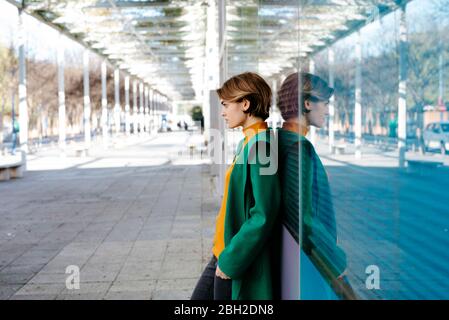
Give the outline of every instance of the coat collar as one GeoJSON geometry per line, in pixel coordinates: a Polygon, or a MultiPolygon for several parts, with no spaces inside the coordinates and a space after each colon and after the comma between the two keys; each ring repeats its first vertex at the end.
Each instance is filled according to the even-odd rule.
{"type": "Polygon", "coordinates": [[[261,121],[253,124],[245,128],[243,128],[243,133],[245,137],[245,142],[246,144],[249,140],[260,132],[266,130],[267,130],[268,126],[266,122],[261,121]]]}

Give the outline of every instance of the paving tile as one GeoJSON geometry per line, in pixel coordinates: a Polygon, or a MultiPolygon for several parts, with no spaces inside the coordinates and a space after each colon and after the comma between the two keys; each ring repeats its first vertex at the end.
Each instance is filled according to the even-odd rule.
{"type": "Polygon", "coordinates": [[[99,292],[97,293],[81,293],[63,294],[59,294],[56,298],[56,300],[102,300],[106,293],[104,292],[99,292]]]}
{"type": "MultiPolygon", "coordinates": [[[[28,177],[19,184],[10,184],[8,191],[8,201],[4,201],[4,193],[0,184],[0,202],[8,204],[0,209],[0,225],[8,231],[9,236],[0,233],[0,299],[145,299],[183,299],[189,296],[204,266],[204,230],[213,230],[218,199],[213,196],[204,197],[202,193],[211,191],[203,184],[211,182],[201,166],[154,166],[128,167],[133,154],[149,159],[154,156],[153,148],[157,146],[150,143],[144,147],[138,145],[105,151],[94,150],[104,161],[97,161],[98,167],[75,167],[83,161],[67,157],[64,165],[73,165],[73,169],[32,171],[39,166],[61,163],[59,158],[44,154],[34,162],[30,162],[28,177]],[[68,276],[65,272],[68,265],[77,265],[80,269],[80,290],[67,290],[65,282],[68,276]],[[210,212],[204,211],[204,207],[211,208],[210,212]],[[209,207],[203,202],[208,201],[209,207]]],[[[181,143],[179,138],[169,143],[181,143]]]]}
{"type": "Polygon", "coordinates": [[[22,284],[26,284],[34,275],[34,273],[5,273],[1,272],[0,275],[0,286],[7,285],[22,284]]]}
{"type": "Polygon", "coordinates": [[[157,280],[126,280],[122,281],[118,280],[113,283],[108,292],[147,292],[151,293],[155,288],[156,286],[157,280]]]}
{"type": "Polygon", "coordinates": [[[158,261],[149,261],[139,262],[127,261],[121,270],[117,278],[118,281],[131,280],[139,280],[158,279],[160,272],[162,264],[162,260],[158,261]]]}
{"type": "Polygon", "coordinates": [[[190,300],[190,299],[192,292],[191,290],[155,290],[152,294],[152,300],[190,300]]]}
{"type": "Polygon", "coordinates": [[[159,279],[157,282],[156,286],[156,290],[174,290],[178,289],[183,290],[192,290],[192,292],[199,278],[200,277],[196,278],[191,278],[169,279],[159,279]]]}
{"type": "Polygon", "coordinates": [[[105,300],[151,300],[152,298],[152,292],[146,291],[112,291],[114,292],[109,291],[103,298],[105,300]]]}
{"type": "Polygon", "coordinates": [[[70,296],[78,296],[82,297],[85,295],[91,295],[91,296],[95,295],[97,297],[94,299],[101,299],[108,291],[112,284],[112,282],[90,282],[86,283],[81,280],[79,285],[79,289],[69,289],[65,287],[63,289],[58,295],[58,300],[60,295],[65,297],[70,296]]]}
{"type": "Polygon", "coordinates": [[[3,284],[1,285],[0,286],[0,300],[6,300],[13,296],[15,292],[19,290],[23,285],[21,284],[13,284],[7,285],[3,284]]]}
{"type": "Polygon", "coordinates": [[[173,259],[165,259],[160,273],[159,279],[169,279],[190,278],[199,277],[202,270],[202,263],[200,258],[193,260],[187,260],[183,261],[182,266],[179,262],[177,258],[173,259]]]}
{"type": "Polygon", "coordinates": [[[37,274],[28,281],[28,283],[33,284],[65,284],[66,280],[70,275],[65,273],[44,273],[40,272],[37,274]]]}
{"type": "Polygon", "coordinates": [[[0,273],[36,273],[42,269],[45,265],[46,264],[27,264],[25,265],[21,264],[17,265],[13,263],[12,263],[0,269],[0,273]]]}
{"type": "Polygon", "coordinates": [[[14,296],[21,295],[56,295],[60,293],[65,287],[65,283],[39,284],[28,283],[21,288],[16,292],[14,296]]]}

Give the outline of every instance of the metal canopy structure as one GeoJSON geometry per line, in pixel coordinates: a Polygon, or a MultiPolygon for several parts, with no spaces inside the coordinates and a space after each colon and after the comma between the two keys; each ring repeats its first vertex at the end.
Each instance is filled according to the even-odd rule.
{"type": "Polygon", "coordinates": [[[405,4],[410,1],[389,0],[279,0],[229,0],[227,8],[227,36],[228,74],[230,75],[247,70],[257,70],[266,77],[274,79],[293,69],[297,69],[299,59],[309,57],[326,48],[339,40],[348,36],[362,27],[405,4]]]}
{"type": "Polygon", "coordinates": [[[76,1],[68,0],[42,1],[9,1],[29,14],[55,27],[87,47],[107,58],[112,64],[144,81],[153,88],[174,100],[191,100],[200,95],[203,81],[203,70],[205,51],[206,12],[207,2],[201,1],[104,1],[86,0],[76,1]]]}
{"type": "MultiPolygon", "coordinates": [[[[115,66],[144,81],[153,88],[174,100],[202,100],[207,76],[206,70],[208,54],[206,48],[207,18],[207,6],[217,6],[217,0],[42,0],[18,1],[8,0],[29,14],[55,27],[111,61],[115,66]]],[[[226,51],[228,63],[228,75],[247,70],[256,71],[269,78],[295,67],[299,57],[306,57],[319,51],[363,26],[371,19],[388,13],[408,1],[392,0],[226,0],[226,45],[222,45],[226,51]]],[[[216,32],[220,29],[215,22],[216,32]]]]}

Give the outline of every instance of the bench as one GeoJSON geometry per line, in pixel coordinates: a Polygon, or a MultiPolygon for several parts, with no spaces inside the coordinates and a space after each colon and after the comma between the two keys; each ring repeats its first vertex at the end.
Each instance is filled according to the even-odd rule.
{"type": "Polygon", "coordinates": [[[199,152],[202,159],[203,154],[207,152],[207,147],[203,144],[195,144],[191,143],[189,144],[188,145],[189,152],[190,154],[190,158],[193,158],[193,154],[197,152],[199,152]]]}
{"type": "Polygon", "coordinates": [[[75,148],[75,156],[78,157],[87,157],[89,154],[89,148],[87,148],[84,146],[79,146],[75,148]]]}
{"type": "Polygon", "coordinates": [[[20,160],[14,157],[10,157],[0,158],[0,181],[6,181],[11,179],[22,178],[26,167],[26,162],[25,160],[26,156],[25,152],[21,151],[21,156],[20,160]]]}
{"type": "Polygon", "coordinates": [[[439,161],[421,160],[407,160],[408,173],[409,172],[413,172],[421,174],[426,172],[430,169],[435,169],[444,165],[444,163],[439,161]]]}
{"type": "Polygon", "coordinates": [[[197,152],[199,152],[202,159],[203,154],[207,151],[207,147],[204,142],[204,138],[201,136],[191,136],[188,140],[187,145],[190,154],[190,158],[193,158],[193,154],[197,152]]]}
{"type": "Polygon", "coordinates": [[[344,152],[345,154],[346,144],[339,144],[337,145],[333,145],[332,148],[332,153],[335,154],[344,154],[344,152]]]}

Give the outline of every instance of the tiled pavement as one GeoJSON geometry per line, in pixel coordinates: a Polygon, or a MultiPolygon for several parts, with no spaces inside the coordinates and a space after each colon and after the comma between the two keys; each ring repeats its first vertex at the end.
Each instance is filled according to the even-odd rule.
{"type": "MultiPolygon", "coordinates": [[[[172,132],[153,139],[129,141],[104,150],[97,145],[89,158],[59,157],[55,151],[48,150],[43,154],[31,157],[28,165],[30,170],[23,179],[0,183],[0,299],[187,299],[210,256],[213,226],[220,201],[209,178],[208,167],[202,160],[184,153],[187,134],[180,132],[172,132]],[[80,268],[80,290],[66,289],[66,268],[71,264],[80,268]]],[[[356,291],[367,298],[417,298],[422,291],[429,297],[447,297],[448,280],[435,282],[438,286],[430,285],[427,278],[418,277],[412,273],[425,267],[429,274],[449,279],[447,271],[437,273],[435,264],[449,261],[447,255],[442,256],[440,248],[447,247],[448,211],[444,201],[436,202],[435,199],[444,199],[448,184],[447,158],[443,159],[446,165],[437,172],[422,176],[398,170],[394,154],[366,150],[361,160],[355,160],[353,154],[329,156],[323,143],[317,148],[328,171],[332,189],[339,240],[348,257],[348,273],[356,291]],[[377,265],[382,269],[382,290],[375,293],[364,290],[365,267],[372,264],[377,265]],[[424,236],[433,238],[440,245],[430,252],[425,246],[424,236]],[[424,253],[433,260],[419,264],[415,258],[424,253]]]]}
{"type": "Polygon", "coordinates": [[[28,166],[30,170],[23,179],[6,181],[0,184],[0,299],[188,299],[201,272],[210,256],[213,227],[219,203],[208,173],[208,165],[198,159],[183,156],[186,133],[176,132],[106,150],[96,147],[90,158],[59,158],[49,151],[44,154],[31,157],[28,166]],[[66,289],[66,279],[71,275],[65,273],[68,265],[76,265],[80,271],[80,289],[66,289]]]}

